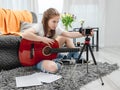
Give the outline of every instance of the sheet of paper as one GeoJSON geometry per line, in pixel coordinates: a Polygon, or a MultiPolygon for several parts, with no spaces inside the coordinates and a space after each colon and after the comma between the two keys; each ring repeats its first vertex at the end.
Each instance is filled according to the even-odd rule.
{"type": "Polygon", "coordinates": [[[41,73],[37,73],[36,76],[37,77],[39,81],[46,83],[50,83],[59,79],[63,77],[60,75],[51,74],[45,73],[39,72],[41,73]]]}
{"type": "Polygon", "coordinates": [[[16,77],[16,87],[27,87],[31,86],[42,85],[43,81],[45,83],[50,83],[59,79],[63,77],[59,75],[57,75],[51,74],[39,72],[40,73],[35,73],[31,75],[24,76],[16,77]]]}
{"type": "Polygon", "coordinates": [[[16,77],[16,87],[27,87],[31,86],[42,85],[42,84],[35,76],[37,75],[34,74],[25,76],[16,77]]]}

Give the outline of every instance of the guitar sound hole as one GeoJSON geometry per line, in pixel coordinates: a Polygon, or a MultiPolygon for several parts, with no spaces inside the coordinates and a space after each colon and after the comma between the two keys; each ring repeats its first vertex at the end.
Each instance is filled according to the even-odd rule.
{"type": "Polygon", "coordinates": [[[49,55],[51,52],[51,48],[49,47],[45,47],[44,49],[44,53],[45,55],[49,55]]]}

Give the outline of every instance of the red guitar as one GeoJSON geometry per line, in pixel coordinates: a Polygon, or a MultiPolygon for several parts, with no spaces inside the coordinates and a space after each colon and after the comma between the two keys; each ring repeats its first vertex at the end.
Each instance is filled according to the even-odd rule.
{"type": "Polygon", "coordinates": [[[50,46],[42,42],[32,41],[24,39],[22,39],[20,43],[19,52],[19,57],[20,63],[24,66],[31,66],[36,64],[42,60],[51,60],[56,58],[57,57],[57,53],[60,52],[73,52],[80,51],[80,48],[59,48],[58,42],[55,40],[53,44],[51,45],[50,46]]]}

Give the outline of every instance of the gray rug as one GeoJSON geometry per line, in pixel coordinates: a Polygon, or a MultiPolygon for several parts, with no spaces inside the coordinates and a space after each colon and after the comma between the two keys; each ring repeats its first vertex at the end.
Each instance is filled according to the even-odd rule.
{"type": "MultiPolygon", "coordinates": [[[[90,82],[99,78],[97,72],[97,70],[96,65],[92,64],[89,64],[88,69],[89,73],[87,75],[87,69],[85,64],[83,65],[77,65],[77,66],[74,71],[73,73],[74,65],[64,65],[62,69],[63,70],[61,70],[56,74],[61,75],[62,75],[62,79],[60,79],[56,81],[49,84],[44,84],[40,86],[36,86],[23,88],[17,88],[16,85],[15,77],[20,76],[27,75],[37,72],[39,72],[31,67],[21,67],[7,71],[2,70],[0,73],[0,90],[79,90],[81,86],[82,86],[90,82]],[[72,78],[71,76],[72,74],[72,78]]],[[[108,63],[102,63],[98,62],[97,65],[98,63],[98,68],[101,74],[101,76],[104,76],[111,73],[113,71],[119,68],[117,65],[118,64],[112,64],[112,65],[108,63]]],[[[103,80],[104,82],[104,79],[103,80]]]]}

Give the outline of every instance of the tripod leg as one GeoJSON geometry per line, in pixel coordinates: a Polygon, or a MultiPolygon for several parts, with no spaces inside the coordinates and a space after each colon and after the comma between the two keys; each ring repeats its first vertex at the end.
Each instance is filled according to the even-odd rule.
{"type": "Polygon", "coordinates": [[[95,65],[97,65],[97,62],[96,61],[93,53],[90,45],[88,45],[91,55],[93,59],[95,65]]]}
{"type": "Polygon", "coordinates": [[[89,49],[93,59],[95,66],[96,64],[98,75],[99,73],[99,77],[102,83],[103,86],[104,84],[104,83],[101,76],[100,71],[98,69],[97,62],[96,61],[93,53],[90,45],[88,45],[89,49]]]}
{"type": "Polygon", "coordinates": [[[88,59],[89,55],[88,50],[88,45],[86,43],[86,54],[87,66],[87,74],[88,72],[88,59]]]}

